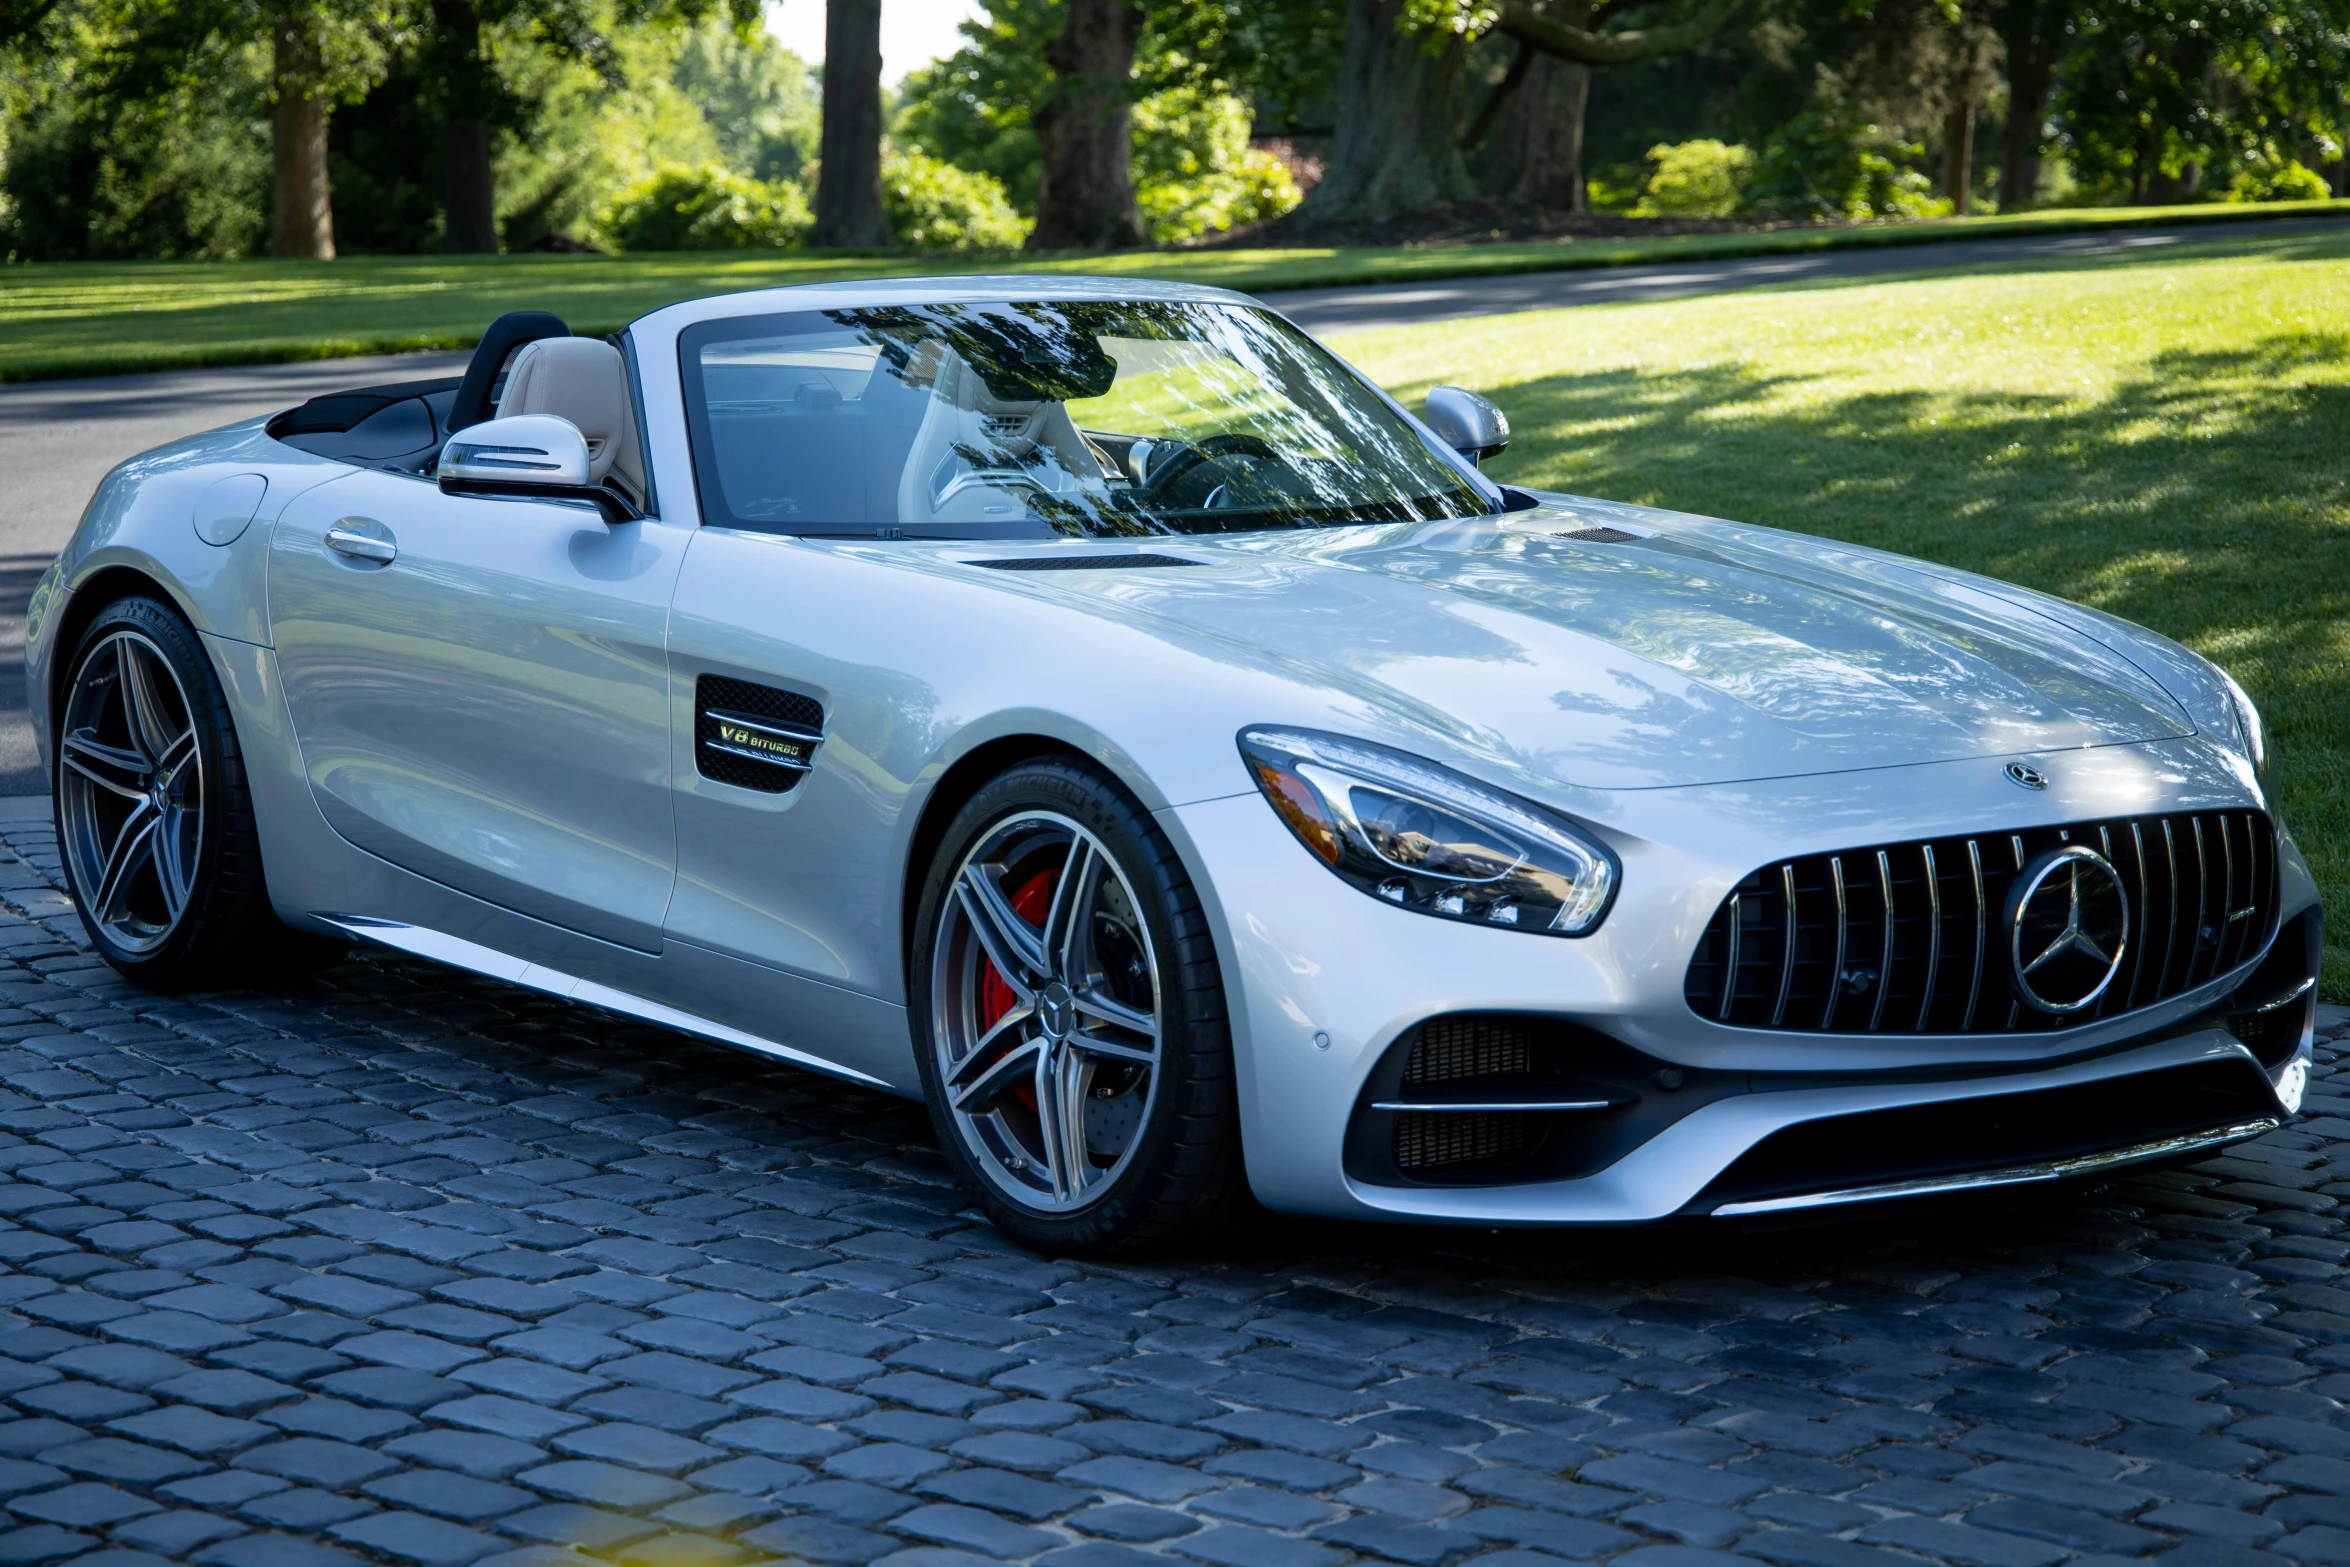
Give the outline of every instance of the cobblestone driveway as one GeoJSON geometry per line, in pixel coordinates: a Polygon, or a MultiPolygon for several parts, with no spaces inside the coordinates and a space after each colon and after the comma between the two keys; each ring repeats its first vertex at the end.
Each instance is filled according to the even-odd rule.
{"type": "Polygon", "coordinates": [[[1920,1236],[1885,1221],[1755,1235],[1511,1236],[1270,1223],[1210,1256],[1115,1268],[1032,1258],[973,1220],[912,1107],[465,976],[395,960],[354,961],[301,993],[157,998],[127,989],[82,948],[42,829],[0,828],[0,1188],[0,1562],[252,1566],[607,1562],[694,1567],[783,1558],[821,1563],[1285,1564],[1618,1561],[1638,1567],[1897,1567],[1923,1558],[1980,1567],[2350,1562],[2350,1309],[2335,1192],[2350,1193],[2350,1108],[2320,1076],[2308,1122],[2200,1166],[2068,1197],[1971,1206],[1920,1236]]]}

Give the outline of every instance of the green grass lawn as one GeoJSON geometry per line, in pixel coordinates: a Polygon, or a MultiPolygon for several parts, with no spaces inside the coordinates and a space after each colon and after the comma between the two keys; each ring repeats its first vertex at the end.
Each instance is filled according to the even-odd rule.
{"type": "Polygon", "coordinates": [[[1361,334],[1335,345],[1413,405],[1429,385],[1451,382],[1486,391],[1508,411],[1517,439],[1492,470],[1503,480],[1756,522],[1903,552],[2046,590],[2158,629],[2230,669],[2261,705],[2272,735],[2284,813],[2334,910],[2322,990],[2330,1001],[2350,1000],[2350,451],[2350,234],[2260,248],[2202,247],[2149,261],[2118,257],[2020,273],[1941,275],[1859,285],[1796,287],[1674,303],[1598,307],[1361,334]]]}
{"type": "Polygon", "coordinates": [[[2350,212],[2350,201],[2270,205],[2088,210],[1845,228],[1636,240],[1563,240],[1362,249],[1222,250],[978,260],[828,253],[705,253],[653,256],[370,257],[326,263],[289,261],[64,263],[0,266],[0,381],[469,346],[494,315],[516,307],[553,310],[579,331],[602,333],[663,304],[711,293],[844,278],[978,271],[1137,273],[1251,290],[1417,280],[2081,230],[2350,212]]]}

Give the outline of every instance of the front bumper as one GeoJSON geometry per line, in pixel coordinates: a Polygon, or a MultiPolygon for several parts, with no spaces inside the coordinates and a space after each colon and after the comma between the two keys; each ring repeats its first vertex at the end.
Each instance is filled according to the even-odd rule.
{"type": "MultiPolygon", "coordinates": [[[[1471,927],[1393,910],[1320,871],[1255,794],[1193,803],[1160,813],[1189,863],[1217,931],[1233,1015],[1246,1166],[1257,1197],[1274,1210],[1349,1218],[1485,1224],[1618,1224],[1864,1202],[1968,1187],[2065,1179],[2257,1136],[2292,1116],[2307,1069],[2307,1037],[2250,1047],[2219,1023],[2219,1009],[2247,982],[2244,968],[2158,1004],[2057,1033],[1972,1035],[1783,1034],[1716,1025],[1689,1011],[1682,979],[1706,919],[1752,860],[1869,839],[1868,820],[1905,834],[1982,830],[1987,809],[2010,813],[2016,791],[1991,764],[1968,763],[1628,800],[1610,840],[1626,862],[1626,894],[1597,935],[1571,941],[1471,927]],[[1606,1041],[1641,1067],[1711,1088],[1664,1095],[1695,1107],[1649,1120],[1598,1159],[1516,1169],[1489,1180],[1420,1180],[1360,1158],[1362,1117],[1393,1086],[1380,1073],[1429,1020],[1465,1015],[1535,1018],[1606,1041]],[[2003,1098],[1993,1112],[2052,1093],[2099,1101],[2104,1092],[2148,1100],[2159,1113],[2096,1117],[2053,1141],[1985,1138],[1980,1156],[1839,1170],[1818,1165],[1800,1189],[1751,1178],[1771,1139],[1794,1128],[2003,1098]],[[1973,787],[1972,771],[1988,773],[1997,791],[1973,787]]],[[[2279,840],[2280,904],[2286,923],[2314,910],[2315,889],[2289,837],[2279,840]]],[[[2060,799],[2050,811],[2090,813],[2060,799]]]]}
{"type": "Polygon", "coordinates": [[[1366,1209],[1395,1218],[1492,1224],[1627,1223],[1678,1217],[1736,1217],[2081,1177],[2134,1164],[2181,1157],[2276,1130],[2294,1111],[2277,1092],[2279,1079],[2291,1088],[2307,1068],[2268,1073],[2226,1029],[2194,1029],[2141,1046],[2038,1070],[1958,1080],[1864,1081],[1739,1093],[1703,1105],[1603,1169],[1579,1178],[1472,1187],[1384,1186],[1349,1179],[1349,1194],[1366,1209]],[[1982,1107],[1988,1125],[1993,1104],[2030,1126],[2003,1138],[1984,1132],[1979,1162],[1922,1144],[1914,1153],[1884,1148],[1899,1112],[1924,1107],[1982,1107]],[[1773,1152],[1775,1135],[1798,1128],[1824,1130],[1802,1148],[1773,1152]],[[2096,1091],[2129,1103],[2127,1113],[2099,1116],[2096,1091]],[[2079,1115],[2070,1129],[2047,1128],[2052,1116],[2079,1115]],[[1843,1159],[1825,1150],[1841,1142],[1843,1159]]]}

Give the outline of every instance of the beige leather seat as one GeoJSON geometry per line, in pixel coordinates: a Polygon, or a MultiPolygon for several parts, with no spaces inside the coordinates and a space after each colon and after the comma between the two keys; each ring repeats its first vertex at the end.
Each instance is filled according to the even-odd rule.
{"type": "Polygon", "coordinates": [[[618,478],[640,501],[646,493],[643,463],[622,356],[609,342],[583,337],[550,337],[524,344],[509,361],[504,389],[497,409],[498,415],[545,414],[563,417],[579,428],[588,446],[591,482],[601,482],[608,474],[618,478]]]}

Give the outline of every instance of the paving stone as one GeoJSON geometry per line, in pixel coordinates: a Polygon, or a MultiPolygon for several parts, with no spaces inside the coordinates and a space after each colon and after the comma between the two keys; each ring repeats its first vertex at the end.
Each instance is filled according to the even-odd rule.
{"type": "Polygon", "coordinates": [[[412,1513],[382,1513],[333,1526],[328,1532],[337,1538],[400,1561],[420,1563],[425,1567],[462,1567],[498,1550],[503,1543],[492,1536],[440,1519],[412,1513]]]}
{"type": "Polygon", "coordinates": [[[587,1460],[567,1460],[523,1471],[516,1477],[520,1483],[562,1500],[632,1510],[655,1507],[690,1494],[690,1488],[674,1480],[626,1469],[609,1463],[587,1460]]]}
{"type": "Polygon", "coordinates": [[[235,1459],[236,1466],[278,1476],[299,1483],[337,1489],[354,1485],[399,1466],[394,1459],[352,1444],[302,1436],[246,1451],[235,1459]]]}
{"type": "Polygon", "coordinates": [[[71,1528],[101,1529],[157,1510],[157,1505],[118,1487],[91,1482],[82,1482],[14,1499],[7,1504],[9,1510],[21,1516],[71,1528]]]}

